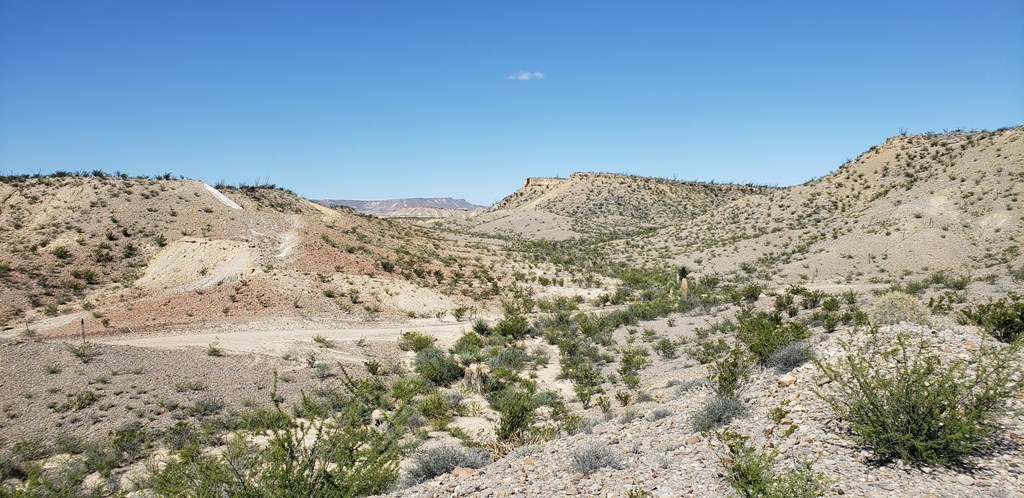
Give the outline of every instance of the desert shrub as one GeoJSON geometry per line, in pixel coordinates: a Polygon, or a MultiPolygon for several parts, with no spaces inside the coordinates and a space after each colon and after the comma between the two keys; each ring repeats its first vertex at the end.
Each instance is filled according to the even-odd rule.
{"type": "Polygon", "coordinates": [[[1024,295],[1009,292],[1008,296],[997,301],[989,300],[989,302],[965,309],[961,312],[967,320],[981,327],[998,340],[1008,343],[1016,341],[1024,336],[1024,295]]]}
{"type": "Polygon", "coordinates": [[[779,372],[787,372],[815,358],[814,350],[806,341],[799,341],[787,345],[781,348],[771,355],[765,362],[766,366],[773,368],[779,372]]]}
{"type": "Polygon", "coordinates": [[[445,389],[440,391],[440,393],[452,410],[457,410],[461,403],[463,399],[463,395],[459,391],[452,389],[445,389]]]}
{"type": "Polygon", "coordinates": [[[905,322],[920,324],[927,324],[927,310],[916,297],[902,292],[889,292],[877,298],[870,308],[869,313],[870,323],[877,326],[890,325],[905,322]]]}
{"type": "Polygon", "coordinates": [[[410,401],[416,396],[427,392],[434,387],[428,385],[427,381],[421,377],[417,376],[405,376],[394,380],[391,385],[390,391],[392,396],[396,399],[402,401],[410,401]]]}
{"type": "Polygon", "coordinates": [[[663,337],[656,341],[652,347],[655,352],[664,358],[669,359],[675,359],[678,355],[678,345],[668,338],[663,337]]]}
{"type": "Polygon", "coordinates": [[[529,355],[522,347],[516,346],[506,346],[499,349],[496,354],[487,361],[487,365],[492,371],[500,369],[520,370],[529,359],[529,355]]]}
{"type": "Polygon", "coordinates": [[[207,396],[197,400],[189,410],[189,413],[197,417],[204,417],[216,414],[225,408],[225,403],[221,399],[211,396],[207,396]]]}
{"type": "Polygon", "coordinates": [[[784,323],[778,314],[762,312],[741,315],[738,326],[737,339],[746,344],[750,352],[754,354],[758,361],[764,362],[775,352],[789,344],[809,338],[810,333],[806,325],[798,322],[784,323]]]}
{"type": "Polygon", "coordinates": [[[715,394],[719,396],[735,397],[745,381],[749,378],[751,363],[748,357],[740,348],[734,347],[725,357],[708,367],[708,379],[715,394]]]}
{"type": "Polygon", "coordinates": [[[589,475],[602,468],[608,467],[619,469],[622,467],[623,463],[620,457],[615,451],[608,447],[595,442],[588,442],[573,448],[570,454],[570,462],[572,469],[584,475],[589,475]]]}
{"type": "Polygon", "coordinates": [[[510,459],[518,459],[541,453],[543,450],[542,446],[534,444],[530,444],[517,447],[510,451],[507,456],[510,459]]]}
{"type": "MultiPolygon", "coordinates": [[[[361,402],[352,402],[340,405],[329,421],[295,424],[288,423],[286,427],[273,429],[271,437],[265,446],[252,445],[246,437],[233,437],[223,453],[214,455],[204,452],[200,445],[188,445],[161,468],[153,468],[151,476],[152,490],[158,496],[363,496],[383,493],[392,488],[398,476],[400,445],[408,410],[401,411],[389,418],[391,430],[383,431],[367,426],[365,408],[361,402]]],[[[355,381],[343,374],[348,395],[338,395],[350,400],[372,399],[380,385],[370,381],[355,381]]],[[[282,418],[288,416],[275,401],[274,408],[282,418]]]]}
{"type": "Polygon", "coordinates": [[[870,448],[882,459],[900,458],[904,461],[927,464],[956,464],[991,447],[994,435],[1001,429],[1000,420],[1008,411],[1007,402],[1019,393],[1024,385],[1015,356],[1020,348],[1011,346],[976,350],[967,358],[944,359],[927,340],[900,334],[893,340],[884,339],[876,334],[855,344],[844,343],[845,354],[840,360],[833,362],[816,361],[816,366],[833,382],[818,393],[845,422],[857,442],[870,448]]]}
{"type": "Polygon", "coordinates": [[[175,425],[171,426],[164,430],[162,438],[167,447],[174,451],[178,451],[193,443],[197,439],[198,431],[191,425],[184,421],[178,421],[175,425]]]}
{"type": "Polygon", "coordinates": [[[628,376],[635,375],[648,363],[648,351],[642,347],[627,346],[622,349],[622,354],[618,371],[620,375],[624,378],[628,376]]]}
{"type": "Polygon", "coordinates": [[[401,332],[398,343],[400,349],[404,351],[409,351],[418,352],[433,345],[436,341],[435,337],[415,331],[401,332]]]}
{"type": "Polygon", "coordinates": [[[726,445],[726,470],[725,479],[743,498],[813,498],[823,495],[831,483],[824,475],[813,470],[812,463],[808,460],[802,460],[793,468],[781,472],[775,468],[774,460],[776,455],[775,451],[761,452],[748,443],[748,437],[727,431],[717,434],[718,439],[726,445]]]}
{"type": "Polygon", "coordinates": [[[478,318],[473,321],[472,326],[472,331],[478,334],[483,335],[488,335],[492,332],[492,328],[488,322],[482,318],[478,318]]]}
{"type": "Polygon", "coordinates": [[[457,467],[479,468],[489,464],[489,455],[485,450],[478,448],[464,448],[452,446],[441,446],[420,452],[412,458],[412,464],[405,477],[405,485],[411,485],[416,484],[450,472],[457,467]]]}
{"type": "Polygon", "coordinates": [[[719,395],[708,399],[701,408],[696,411],[692,416],[691,425],[695,431],[704,432],[727,424],[733,420],[746,414],[747,408],[745,404],[738,398],[734,396],[723,396],[719,395]]]}
{"type": "Polygon", "coordinates": [[[317,333],[312,339],[315,344],[322,348],[333,348],[335,344],[331,340],[324,336],[317,333]]]}
{"type": "Polygon", "coordinates": [[[145,449],[148,448],[155,436],[149,432],[137,423],[134,423],[110,432],[109,442],[111,450],[119,457],[121,464],[128,464],[141,458],[145,449]]]}
{"type": "Polygon", "coordinates": [[[449,385],[463,376],[462,367],[448,354],[433,347],[428,347],[417,351],[414,364],[416,372],[423,378],[441,386],[445,386],[449,385]]]}
{"type": "Polygon", "coordinates": [[[504,395],[496,404],[495,408],[500,414],[499,422],[495,433],[498,439],[503,441],[512,439],[525,433],[530,427],[537,406],[536,401],[530,393],[520,390],[511,390],[504,395]]]}
{"type": "Polygon", "coordinates": [[[701,364],[707,364],[716,360],[717,358],[730,349],[729,344],[720,336],[717,340],[712,340],[708,338],[702,339],[697,343],[695,348],[688,353],[701,364]]]}
{"type": "Polygon", "coordinates": [[[313,367],[313,376],[319,380],[323,380],[328,378],[332,376],[333,374],[329,365],[325,363],[321,362],[314,362],[313,367]]]}
{"type": "Polygon", "coordinates": [[[484,346],[485,342],[483,337],[478,333],[474,331],[467,331],[459,338],[451,348],[450,352],[461,357],[471,356],[476,360],[479,356],[480,351],[484,346]]]}
{"type": "Polygon", "coordinates": [[[666,407],[658,407],[651,411],[648,417],[652,420],[659,420],[667,417],[672,414],[672,410],[666,407]]]}
{"type": "Polygon", "coordinates": [[[153,475],[153,491],[160,496],[363,496],[381,493],[391,488],[398,475],[398,446],[395,434],[381,433],[369,428],[345,424],[329,427],[322,424],[276,432],[265,448],[250,445],[241,437],[233,438],[222,456],[206,455],[197,449],[186,450],[153,475]],[[303,444],[306,437],[313,438],[313,444],[303,444]]]}
{"type": "Polygon", "coordinates": [[[223,349],[219,345],[219,343],[215,341],[209,345],[206,352],[208,356],[217,357],[224,356],[223,349]]]}
{"type": "Polygon", "coordinates": [[[450,404],[440,392],[436,392],[425,397],[417,403],[417,408],[418,412],[431,421],[446,421],[449,417],[452,411],[450,404]]]}
{"type": "Polygon", "coordinates": [[[84,342],[78,345],[68,345],[68,351],[75,357],[85,364],[89,363],[99,355],[100,351],[90,343],[84,342]]]}
{"type": "Polygon", "coordinates": [[[522,315],[515,314],[513,315],[507,315],[495,325],[494,332],[500,335],[512,337],[518,339],[523,337],[529,333],[530,329],[528,320],[522,315]]]}

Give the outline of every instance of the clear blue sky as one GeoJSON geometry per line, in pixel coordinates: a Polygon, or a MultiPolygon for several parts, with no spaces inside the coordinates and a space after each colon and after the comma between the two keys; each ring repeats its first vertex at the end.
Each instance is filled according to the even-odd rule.
{"type": "Polygon", "coordinates": [[[0,1],[0,173],[103,168],[137,174],[175,173],[212,182],[269,180],[311,198],[379,198],[452,195],[488,205],[517,188],[526,176],[565,176],[580,169],[667,177],[789,185],[819,176],[903,128],[913,132],[961,128],[993,128],[1024,123],[1024,2],[877,2],[487,1],[233,2],[215,1],[0,1]]]}

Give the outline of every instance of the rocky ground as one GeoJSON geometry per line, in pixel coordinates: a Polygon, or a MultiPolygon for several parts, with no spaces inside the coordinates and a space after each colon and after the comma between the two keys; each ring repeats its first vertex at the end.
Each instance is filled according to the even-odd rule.
{"type": "MultiPolygon", "coordinates": [[[[712,434],[695,432],[690,424],[694,412],[711,394],[706,386],[687,391],[685,382],[681,387],[649,386],[654,400],[615,410],[588,433],[567,437],[509,455],[480,469],[460,468],[447,475],[391,495],[405,497],[479,496],[486,497],[566,496],[624,496],[629,492],[644,489],[652,496],[725,496],[734,492],[723,478],[724,445],[712,434]],[[592,444],[608,448],[620,461],[586,476],[573,468],[572,460],[592,444]]],[[[781,466],[791,465],[803,458],[811,458],[816,469],[832,480],[829,495],[868,496],[1014,497],[1024,493],[1024,415],[1006,420],[1008,428],[994,453],[974,460],[972,467],[961,469],[904,465],[901,461],[887,463],[874,461],[870,453],[850,441],[823,401],[814,394],[821,376],[813,364],[806,364],[788,372],[761,370],[742,395],[750,413],[725,427],[750,436],[758,447],[777,449],[781,466]],[[788,399],[790,412],[778,425],[770,419],[769,412],[788,399]]],[[[956,355],[978,347],[999,347],[996,343],[968,327],[936,329],[919,325],[905,324],[884,328],[882,334],[906,333],[930,337],[944,354],[956,355]]],[[[842,354],[838,334],[824,338],[815,348],[819,357],[828,358],[842,354]]],[[[1024,408],[1022,400],[1016,399],[1016,408],[1024,408]]],[[[688,378],[686,369],[680,372],[680,379],[688,378]]]]}

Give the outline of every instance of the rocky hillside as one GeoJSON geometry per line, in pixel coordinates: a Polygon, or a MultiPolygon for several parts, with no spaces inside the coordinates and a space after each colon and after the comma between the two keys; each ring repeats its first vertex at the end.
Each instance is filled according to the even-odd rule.
{"type": "Polygon", "coordinates": [[[988,132],[957,132],[893,137],[875,146],[829,175],[800,185],[748,195],[691,219],[680,218],[677,223],[641,237],[613,242],[606,247],[608,254],[622,255],[638,264],[671,261],[705,272],[744,272],[779,281],[810,282],[854,282],[887,281],[907,275],[943,270],[978,277],[1004,274],[1024,264],[1020,251],[1023,225],[1020,198],[1024,193],[1024,127],[988,132]]]}
{"type": "Polygon", "coordinates": [[[614,174],[581,172],[572,174],[568,179],[548,178],[529,178],[521,188],[494,205],[483,214],[462,225],[476,231],[495,234],[507,233],[532,238],[561,239],[580,236],[634,233],[658,228],[696,217],[739,198],[754,193],[764,193],[770,189],[750,186],[710,184],[614,174]]]}
{"type": "Polygon", "coordinates": [[[382,217],[445,218],[451,216],[470,213],[487,209],[487,206],[475,205],[463,199],[455,199],[448,197],[442,198],[414,198],[379,200],[321,200],[316,202],[329,207],[338,206],[345,206],[350,207],[361,213],[382,217]]]}
{"type": "Polygon", "coordinates": [[[144,329],[218,321],[246,320],[266,316],[322,317],[363,319],[381,314],[432,316],[439,309],[455,306],[467,297],[456,297],[499,277],[479,262],[464,259],[457,244],[441,243],[419,229],[361,215],[348,208],[328,208],[275,188],[226,188],[221,192],[198,181],[62,174],[54,177],[7,177],[0,185],[0,321],[10,328],[38,320],[32,327],[74,333],[83,317],[89,333],[144,329]]]}

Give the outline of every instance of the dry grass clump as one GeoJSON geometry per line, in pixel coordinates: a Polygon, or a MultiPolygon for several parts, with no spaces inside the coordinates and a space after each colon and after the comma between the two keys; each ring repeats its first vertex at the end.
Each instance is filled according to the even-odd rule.
{"type": "Polygon", "coordinates": [[[922,303],[915,297],[901,292],[890,292],[879,297],[872,305],[869,311],[869,318],[871,323],[876,326],[892,325],[905,322],[924,325],[928,325],[928,312],[922,303]]]}

